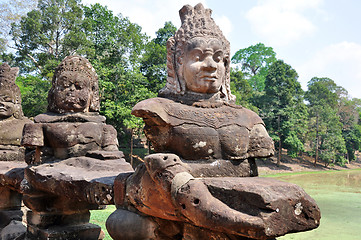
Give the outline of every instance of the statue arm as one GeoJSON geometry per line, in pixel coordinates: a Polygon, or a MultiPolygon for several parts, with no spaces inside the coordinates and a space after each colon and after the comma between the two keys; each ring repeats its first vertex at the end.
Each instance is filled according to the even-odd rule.
{"type": "Polygon", "coordinates": [[[253,216],[231,208],[213,196],[206,185],[201,179],[195,178],[190,174],[186,164],[181,161],[178,156],[171,154],[153,154],[147,156],[144,160],[148,172],[154,182],[166,192],[170,192],[173,204],[177,208],[181,218],[197,226],[212,229],[216,229],[222,232],[252,237],[256,237],[260,233],[265,231],[265,225],[262,219],[257,216],[253,216]]]}
{"type": "Polygon", "coordinates": [[[249,153],[249,157],[257,157],[255,158],[269,157],[274,155],[274,143],[271,137],[269,136],[267,131],[263,123],[259,123],[259,124],[254,125],[250,132],[250,140],[249,153]]]}
{"type": "Polygon", "coordinates": [[[107,151],[118,151],[118,145],[117,132],[115,128],[113,126],[109,125],[105,125],[103,128],[102,145],[102,149],[106,150],[107,151]]]}
{"type": "Polygon", "coordinates": [[[40,147],[44,146],[44,138],[43,125],[39,123],[28,123],[24,125],[22,140],[22,145],[28,147],[40,147]]]}
{"type": "Polygon", "coordinates": [[[131,114],[137,117],[142,117],[147,126],[162,126],[166,125],[169,121],[168,119],[168,115],[165,111],[162,102],[159,98],[155,98],[151,99],[148,99],[140,102],[133,107],[131,114]]]}

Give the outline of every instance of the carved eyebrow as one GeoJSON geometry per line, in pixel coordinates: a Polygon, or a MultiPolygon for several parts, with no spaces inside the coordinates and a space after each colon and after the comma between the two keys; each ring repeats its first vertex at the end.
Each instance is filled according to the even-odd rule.
{"type": "Polygon", "coordinates": [[[225,52],[221,49],[217,50],[214,52],[214,54],[221,53],[223,54],[225,52]]]}
{"type": "Polygon", "coordinates": [[[195,52],[193,51],[198,51],[202,53],[203,53],[203,50],[202,49],[197,47],[198,48],[194,48],[190,51],[195,52]]]}
{"type": "Polygon", "coordinates": [[[203,52],[203,50],[201,48],[197,47],[195,48],[193,48],[192,51],[194,50],[203,52]]]}

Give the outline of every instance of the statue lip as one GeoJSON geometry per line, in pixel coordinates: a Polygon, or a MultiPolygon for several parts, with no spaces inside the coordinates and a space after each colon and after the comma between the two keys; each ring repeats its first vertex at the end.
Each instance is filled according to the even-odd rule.
{"type": "Polygon", "coordinates": [[[203,75],[200,79],[204,81],[216,81],[218,79],[216,75],[203,75]]]}

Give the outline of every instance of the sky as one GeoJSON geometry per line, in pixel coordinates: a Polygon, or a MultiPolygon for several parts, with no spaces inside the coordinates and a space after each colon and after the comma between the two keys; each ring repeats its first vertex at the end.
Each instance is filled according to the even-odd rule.
{"type": "Polygon", "coordinates": [[[361,98],[361,1],[357,0],[225,0],[123,0],[83,0],[83,4],[90,4],[99,3],[106,6],[116,14],[120,14],[124,17],[128,17],[130,21],[139,24],[145,33],[151,37],[155,37],[155,33],[158,29],[163,27],[166,21],[171,21],[176,27],[180,27],[180,21],[178,11],[186,4],[194,6],[200,2],[206,7],[212,9],[212,16],[215,21],[231,44],[231,56],[240,49],[246,48],[260,42],[274,49],[277,58],[292,66],[298,73],[300,82],[304,90],[307,90],[307,82],[313,77],[327,77],[332,79],[336,84],[345,88],[352,97],[361,98]]]}

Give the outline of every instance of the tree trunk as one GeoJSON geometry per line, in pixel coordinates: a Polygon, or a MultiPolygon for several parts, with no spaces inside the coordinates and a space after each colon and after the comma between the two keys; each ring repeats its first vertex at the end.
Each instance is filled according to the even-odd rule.
{"type": "Polygon", "coordinates": [[[130,148],[130,163],[133,168],[133,134],[134,130],[132,127],[131,131],[131,135],[130,148]]]}
{"type": "Polygon", "coordinates": [[[150,149],[151,145],[149,140],[147,139],[146,143],[147,145],[147,149],[148,147],[147,151],[147,155],[151,154],[150,153],[150,149]]]}
{"type": "Polygon", "coordinates": [[[281,138],[280,127],[280,115],[278,115],[278,130],[279,144],[279,148],[277,162],[277,166],[280,167],[281,158],[282,146],[281,138]]]}
{"type": "Polygon", "coordinates": [[[315,157],[314,166],[316,167],[317,162],[318,158],[319,146],[319,117],[317,113],[316,120],[316,150],[315,157]]]}

